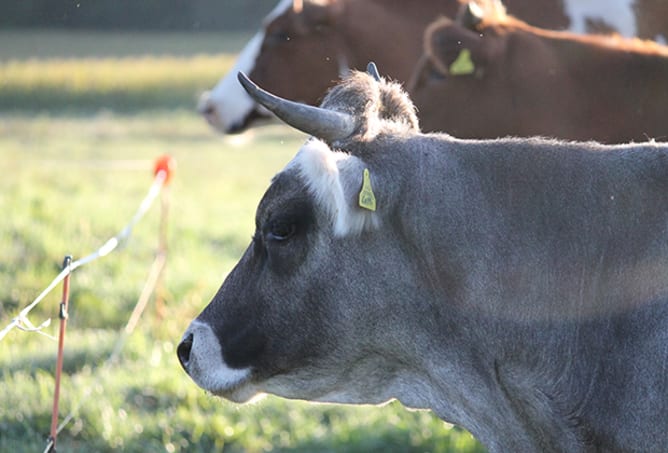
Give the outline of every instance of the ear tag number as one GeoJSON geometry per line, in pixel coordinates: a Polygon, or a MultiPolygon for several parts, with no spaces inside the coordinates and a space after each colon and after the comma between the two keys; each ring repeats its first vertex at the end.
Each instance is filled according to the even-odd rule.
{"type": "Polygon", "coordinates": [[[470,49],[466,49],[462,49],[458,56],[455,60],[450,66],[449,70],[452,75],[468,75],[474,73],[475,67],[471,57],[470,49]]]}
{"type": "Polygon", "coordinates": [[[365,168],[363,174],[363,182],[361,190],[359,194],[359,206],[365,209],[372,211],[376,211],[376,200],[371,186],[369,169],[365,168]]]}

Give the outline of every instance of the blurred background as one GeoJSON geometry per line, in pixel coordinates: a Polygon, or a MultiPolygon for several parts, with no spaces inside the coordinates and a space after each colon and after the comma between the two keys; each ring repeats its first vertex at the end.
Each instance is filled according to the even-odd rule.
{"type": "Polygon", "coordinates": [[[179,0],[147,0],[140,2],[128,0],[101,0],[93,2],[70,0],[29,0],[22,2],[5,1],[1,2],[3,14],[0,18],[0,25],[7,28],[33,28],[107,30],[127,30],[150,31],[156,30],[175,31],[197,31],[248,30],[257,28],[260,20],[278,3],[273,0],[195,0],[191,1],[179,0]]]}
{"type": "MultiPolygon", "coordinates": [[[[80,258],[96,250],[129,221],[153,180],[153,162],[158,155],[169,154],[177,160],[177,170],[161,201],[167,206],[167,262],[163,277],[137,327],[122,345],[117,362],[109,361],[145,283],[159,244],[160,202],[135,226],[132,237],[112,254],[73,272],[60,404],[58,451],[197,452],[323,451],[358,452],[469,452],[482,450],[469,434],[442,422],[428,412],[411,412],[394,403],[381,408],[316,405],[268,397],[257,404],[240,407],[204,394],[180,369],[174,349],[189,322],[208,302],[246,246],[252,233],[254,210],[271,177],[285,165],[303,141],[305,136],[277,124],[235,136],[217,135],[195,111],[196,99],[230,69],[239,51],[277,1],[273,0],[193,0],[99,1],[27,0],[0,2],[0,208],[0,328],[5,326],[56,277],[65,254],[80,258]]],[[[0,343],[0,451],[44,451],[50,427],[57,345],[52,337],[14,329],[0,343]]],[[[35,325],[51,319],[43,334],[58,336],[59,286],[28,316],[35,325]]]]}
{"type": "Polygon", "coordinates": [[[260,0],[245,1],[235,0],[222,2],[206,1],[86,2],[46,1],[3,2],[0,20],[0,57],[3,63],[0,108],[24,111],[99,108],[126,111],[141,108],[181,108],[192,110],[199,92],[212,86],[228,69],[236,53],[257,29],[263,17],[275,6],[274,1],[260,0]]]}

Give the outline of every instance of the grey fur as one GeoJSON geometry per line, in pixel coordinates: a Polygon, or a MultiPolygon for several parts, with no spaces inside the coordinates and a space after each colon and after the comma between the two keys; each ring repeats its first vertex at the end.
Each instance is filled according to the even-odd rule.
{"type": "MultiPolygon", "coordinates": [[[[409,407],[431,409],[442,418],[470,430],[491,452],[663,452],[668,444],[668,146],[651,143],[613,146],[534,139],[458,140],[444,134],[420,134],[411,103],[398,86],[376,81],[367,74],[356,73],[329,93],[322,107],[351,114],[358,119],[359,133],[330,144],[361,160],[374,177],[380,228],[337,238],[296,166],[289,166],[277,176],[258,207],[256,239],[197,321],[211,326],[221,345],[223,362],[234,369],[250,368],[253,377],[235,388],[212,391],[239,401],[263,390],[290,398],[350,403],[380,403],[396,397],[409,407]],[[276,231],[288,231],[280,222],[297,225],[290,237],[276,242],[276,231]]],[[[339,167],[347,201],[353,206],[361,182],[358,166],[339,167]]],[[[187,369],[189,348],[181,345],[179,354],[187,369]]]]}

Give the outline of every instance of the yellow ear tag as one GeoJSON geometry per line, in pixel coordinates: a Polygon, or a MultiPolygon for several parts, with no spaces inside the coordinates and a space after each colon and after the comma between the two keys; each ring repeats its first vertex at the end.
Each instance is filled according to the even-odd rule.
{"type": "Polygon", "coordinates": [[[369,169],[365,168],[363,174],[363,182],[361,190],[359,194],[359,206],[365,209],[372,211],[376,211],[376,200],[371,186],[369,169]]]}
{"type": "Polygon", "coordinates": [[[462,49],[458,56],[455,60],[450,66],[449,70],[452,75],[468,75],[474,73],[475,69],[474,63],[472,62],[470,50],[465,48],[466,49],[462,49]]]}

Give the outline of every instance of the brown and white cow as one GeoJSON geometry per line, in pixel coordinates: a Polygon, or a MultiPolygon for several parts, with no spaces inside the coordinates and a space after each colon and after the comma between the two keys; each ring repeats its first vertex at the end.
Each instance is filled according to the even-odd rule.
{"type": "Polygon", "coordinates": [[[664,0],[510,0],[503,0],[509,13],[532,25],[543,28],[559,30],[569,30],[576,33],[609,33],[613,32],[628,37],[634,37],[662,41],[668,40],[668,12],[664,0]]]}
{"type": "Polygon", "coordinates": [[[327,89],[352,68],[364,68],[369,60],[375,59],[386,74],[399,80],[407,80],[421,52],[421,37],[425,27],[439,13],[455,13],[458,7],[458,0],[424,0],[409,2],[402,0],[330,0],[318,1],[306,0],[295,6],[293,0],[282,0],[264,20],[261,28],[241,52],[234,67],[209,93],[204,93],[198,107],[209,123],[222,132],[229,133],[244,131],[249,124],[268,113],[249,97],[237,82],[236,73],[244,71],[268,89],[286,98],[314,104],[321,100],[327,89]]]}
{"type": "Polygon", "coordinates": [[[635,12],[635,32],[631,35],[625,36],[636,36],[643,39],[650,39],[665,44],[668,42],[668,3],[663,0],[635,0],[632,4],[633,11],[635,12]]]}
{"type": "Polygon", "coordinates": [[[409,92],[418,109],[422,128],[427,131],[444,131],[461,138],[491,138],[508,135],[523,136],[539,135],[574,140],[594,140],[609,143],[668,139],[668,48],[653,42],[616,36],[584,35],[540,29],[504,14],[502,10],[486,11],[482,18],[470,15],[479,8],[470,8],[468,20],[455,22],[443,17],[430,25],[425,32],[424,54],[408,87],[409,92]]]}
{"type": "Polygon", "coordinates": [[[242,403],[262,391],[289,398],[342,403],[381,403],[396,398],[409,407],[431,409],[442,418],[470,430],[491,452],[665,452],[668,440],[668,145],[655,143],[610,146],[539,139],[460,140],[444,134],[421,134],[412,104],[398,85],[355,72],[329,93],[319,108],[278,99],[242,79],[253,97],[290,124],[313,135],[272,182],[257,208],[253,241],[210,303],[190,325],[177,349],[179,361],[197,384],[214,394],[242,403]]]}
{"type": "MultiPolygon", "coordinates": [[[[327,88],[331,86],[349,69],[362,69],[373,59],[388,77],[406,83],[422,51],[422,35],[425,27],[435,18],[441,15],[455,17],[461,0],[303,0],[295,7],[293,0],[282,0],[265,19],[261,28],[241,52],[234,67],[210,92],[203,94],[198,109],[211,125],[222,132],[227,133],[243,131],[257,119],[268,114],[243,91],[236,80],[237,71],[243,71],[269,90],[287,98],[315,105],[321,100],[327,88]]],[[[612,30],[625,35],[655,37],[657,30],[668,31],[668,26],[663,27],[668,16],[649,0],[506,0],[505,3],[511,13],[536,26],[554,29],[569,28],[578,32],[612,30]],[[644,14],[649,8],[662,14],[646,14],[654,22],[645,27],[637,27],[634,13],[644,14]]]]}

